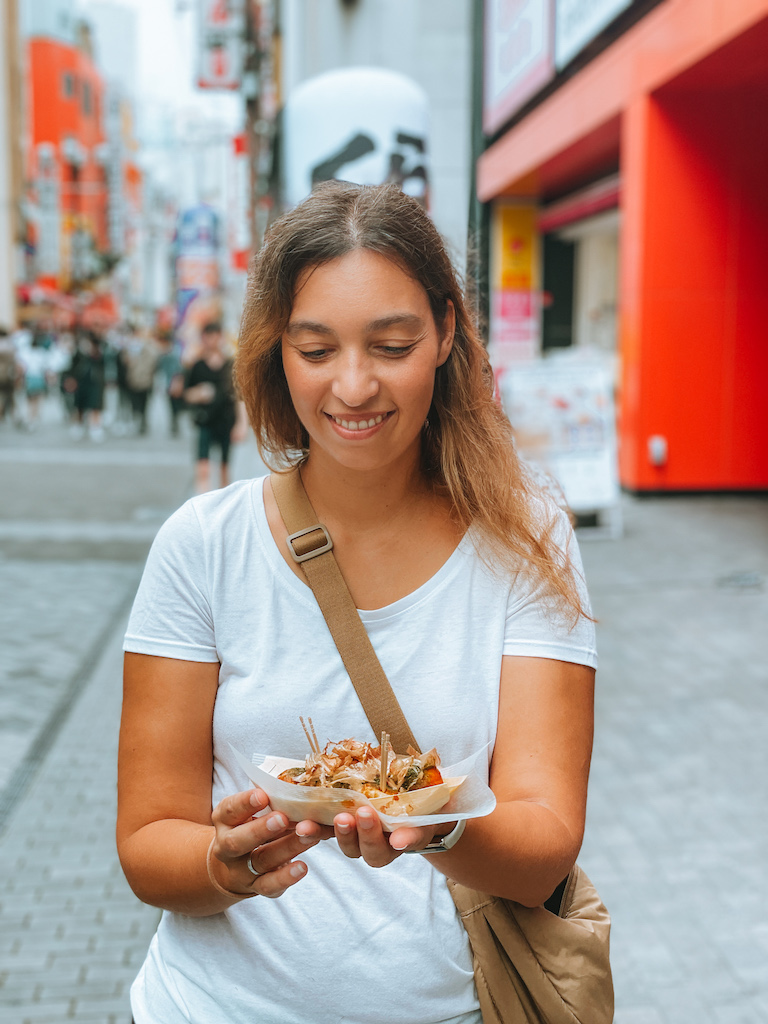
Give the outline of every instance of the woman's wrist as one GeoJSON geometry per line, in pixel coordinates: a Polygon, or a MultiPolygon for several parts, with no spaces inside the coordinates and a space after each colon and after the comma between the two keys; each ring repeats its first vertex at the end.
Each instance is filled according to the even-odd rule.
{"type": "Polygon", "coordinates": [[[213,850],[216,839],[214,835],[208,848],[206,859],[206,866],[209,879],[214,889],[220,894],[226,897],[234,903],[251,898],[257,894],[253,892],[240,892],[230,890],[221,885],[215,876],[213,862],[213,850]]]}
{"type": "Polygon", "coordinates": [[[408,853],[433,854],[447,852],[453,848],[462,836],[466,825],[466,818],[456,823],[451,830],[442,834],[436,831],[427,847],[423,849],[404,851],[408,853]]]}

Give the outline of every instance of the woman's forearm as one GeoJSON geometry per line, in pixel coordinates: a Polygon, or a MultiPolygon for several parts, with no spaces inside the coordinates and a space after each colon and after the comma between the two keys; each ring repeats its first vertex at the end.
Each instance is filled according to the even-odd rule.
{"type": "Polygon", "coordinates": [[[547,899],[573,866],[581,843],[581,836],[574,836],[553,812],[540,804],[525,800],[499,804],[493,814],[469,822],[461,839],[451,851],[430,856],[430,863],[453,880],[474,889],[510,899],[528,906],[539,906],[547,899]]]}
{"type": "Polygon", "coordinates": [[[152,821],[119,843],[119,854],[124,873],[133,891],[140,900],[153,906],[194,917],[208,916],[224,911],[246,897],[226,897],[214,887],[208,874],[207,857],[208,849],[214,836],[214,827],[179,819],[152,821]]]}

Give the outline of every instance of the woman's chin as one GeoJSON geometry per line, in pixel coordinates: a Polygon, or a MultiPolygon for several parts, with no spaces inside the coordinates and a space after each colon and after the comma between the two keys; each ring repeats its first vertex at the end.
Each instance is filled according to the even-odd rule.
{"type": "Polygon", "coordinates": [[[420,445],[418,437],[405,450],[401,445],[385,444],[369,444],[364,441],[340,441],[335,437],[327,439],[311,439],[309,453],[317,462],[332,463],[347,470],[369,473],[393,468],[399,462],[407,463],[409,467],[420,458],[420,445]]]}

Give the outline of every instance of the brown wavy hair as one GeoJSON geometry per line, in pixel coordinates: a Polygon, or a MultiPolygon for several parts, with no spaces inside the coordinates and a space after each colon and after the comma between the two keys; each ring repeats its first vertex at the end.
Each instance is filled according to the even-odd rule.
{"type": "Polygon", "coordinates": [[[433,398],[422,443],[422,470],[434,489],[448,496],[457,525],[465,532],[471,525],[481,542],[481,554],[495,572],[523,572],[544,586],[544,591],[556,604],[569,610],[573,621],[588,611],[581,602],[572,564],[552,538],[557,510],[515,452],[511,426],[493,395],[493,378],[487,354],[441,236],[419,203],[402,193],[396,185],[365,186],[331,180],[318,186],[307,199],[273,223],[262,247],[251,262],[235,366],[236,378],[264,461],[277,471],[302,463],[309,453],[309,438],[294,409],[282,366],[281,337],[289,321],[297,283],[303,271],[335,260],[356,249],[367,249],[391,260],[425,289],[439,333],[451,300],[457,315],[453,348],[446,362],[436,370],[433,398]]]}

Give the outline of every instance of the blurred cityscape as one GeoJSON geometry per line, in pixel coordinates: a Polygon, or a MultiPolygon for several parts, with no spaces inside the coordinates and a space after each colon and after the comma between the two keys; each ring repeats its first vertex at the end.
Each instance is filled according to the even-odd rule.
{"type": "MultiPolygon", "coordinates": [[[[127,995],[158,918],[124,884],[114,850],[114,779],[122,630],[147,550],[160,523],[192,493],[195,427],[178,392],[206,324],[221,324],[224,348],[234,352],[249,260],[272,220],[328,178],[396,183],[428,209],[467,282],[520,451],[555,477],[575,515],[596,616],[601,660],[589,817],[582,862],[612,911],[618,1024],[757,1024],[768,1021],[768,928],[766,924],[768,661],[768,245],[768,0],[0,0],[0,957],[0,1024],[45,1024],[68,1020],[130,1024],[127,995]]],[[[232,479],[265,473],[252,436],[233,451],[232,479]]]]}

